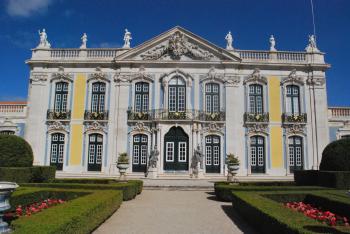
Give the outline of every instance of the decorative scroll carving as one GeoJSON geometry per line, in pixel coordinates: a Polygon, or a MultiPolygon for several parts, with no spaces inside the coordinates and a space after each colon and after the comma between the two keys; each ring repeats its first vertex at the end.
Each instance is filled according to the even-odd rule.
{"type": "Polygon", "coordinates": [[[294,83],[292,84],[296,83],[302,85],[304,84],[304,80],[303,77],[299,76],[297,76],[296,71],[296,69],[293,69],[289,75],[281,80],[281,85],[285,84],[286,83],[294,83]]]}
{"type": "Polygon", "coordinates": [[[73,74],[67,73],[64,72],[64,68],[61,66],[60,66],[57,73],[53,73],[52,76],[51,83],[53,80],[66,81],[73,82],[72,75],[73,74]]]}
{"type": "Polygon", "coordinates": [[[151,132],[150,128],[146,126],[143,122],[137,122],[133,128],[132,127],[132,132],[144,133],[145,132],[151,133],[151,132]]]}
{"type": "Polygon", "coordinates": [[[151,75],[146,73],[146,70],[142,65],[139,69],[139,71],[135,73],[127,73],[121,74],[119,73],[114,76],[114,81],[118,83],[125,83],[130,82],[137,79],[143,80],[147,80],[151,82],[155,81],[154,80],[154,77],[151,75]]]}
{"type": "Polygon", "coordinates": [[[239,76],[225,76],[225,79],[224,79],[226,86],[237,86],[239,85],[241,80],[239,76]]]}
{"type": "Polygon", "coordinates": [[[293,124],[289,125],[286,125],[285,127],[286,131],[286,135],[291,135],[300,134],[305,135],[305,125],[301,124],[293,124]]]}
{"type": "Polygon", "coordinates": [[[107,74],[102,72],[102,69],[99,67],[97,67],[96,70],[96,72],[89,75],[89,77],[88,81],[92,80],[96,80],[100,81],[103,80],[109,82],[109,79],[107,78],[107,74]]]}
{"type": "Polygon", "coordinates": [[[203,128],[202,132],[205,133],[203,132],[212,133],[216,133],[223,134],[224,130],[223,132],[223,126],[219,126],[217,123],[211,122],[213,123],[209,123],[206,127],[203,128]]]}
{"type": "Polygon", "coordinates": [[[67,123],[63,123],[59,121],[56,121],[52,122],[48,122],[48,132],[56,131],[60,131],[69,132],[69,127],[67,123]]]}
{"type": "Polygon", "coordinates": [[[170,36],[167,45],[161,45],[154,48],[148,51],[141,55],[142,60],[155,60],[160,59],[165,57],[169,57],[174,60],[179,60],[184,55],[197,60],[209,60],[215,56],[211,53],[201,49],[196,45],[189,42],[188,41],[184,34],[180,32],[176,32],[170,36]]]}
{"type": "Polygon", "coordinates": [[[307,78],[306,82],[308,85],[317,86],[322,86],[324,85],[326,81],[325,78],[317,77],[311,77],[307,78]]]}
{"type": "Polygon", "coordinates": [[[249,124],[247,127],[247,133],[248,135],[257,134],[261,133],[267,135],[268,133],[268,125],[266,124],[261,124],[258,123],[254,124],[249,124]]]}
{"type": "Polygon", "coordinates": [[[262,76],[260,72],[260,69],[256,68],[252,74],[245,78],[247,79],[244,80],[244,84],[249,83],[247,82],[260,83],[258,82],[265,84],[267,84],[267,80],[266,77],[262,76]]]}
{"type": "Polygon", "coordinates": [[[31,74],[30,79],[32,83],[45,83],[47,81],[48,77],[47,73],[41,73],[35,72],[31,72],[31,74]]]}
{"type": "Polygon", "coordinates": [[[107,125],[104,123],[95,121],[93,122],[86,122],[85,125],[85,132],[93,131],[106,132],[107,132],[107,125]]]}

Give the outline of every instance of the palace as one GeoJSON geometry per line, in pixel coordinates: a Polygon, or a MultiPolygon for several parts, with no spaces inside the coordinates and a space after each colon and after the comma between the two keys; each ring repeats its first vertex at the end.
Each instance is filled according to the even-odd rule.
{"type": "Polygon", "coordinates": [[[116,161],[119,154],[125,152],[130,156],[129,176],[144,177],[148,167],[151,151],[159,153],[150,177],[155,178],[174,176],[191,177],[194,168],[191,163],[195,151],[201,152],[203,157],[198,176],[204,178],[220,178],[227,174],[225,155],[232,153],[240,158],[240,169],[238,175],[256,178],[289,178],[296,169],[318,169],[323,149],[332,140],[350,136],[350,108],[327,108],[326,70],[331,66],[324,61],[324,54],[318,50],[314,37],[310,36],[306,51],[277,51],[273,35],[270,39],[270,51],[241,50],[234,47],[231,32],[226,37],[226,49],[217,46],[181,27],[175,27],[133,48],[130,47],[131,33],[126,30],[124,38],[125,43],[122,48],[87,48],[87,35],[83,34],[81,47],[76,49],[52,49],[44,29],[40,34],[40,44],[32,52],[32,57],[26,62],[30,68],[30,83],[27,103],[0,102],[0,130],[2,134],[16,134],[24,137],[33,147],[35,165],[55,165],[60,176],[117,176],[116,161]]]}

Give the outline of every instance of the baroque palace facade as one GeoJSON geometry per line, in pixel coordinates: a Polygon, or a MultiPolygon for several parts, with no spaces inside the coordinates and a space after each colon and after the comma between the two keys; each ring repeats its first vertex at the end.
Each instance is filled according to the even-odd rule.
{"type": "MultiPolygon", "coordinates": [[[[180,27],[175,27],[136,47],[130,48],[131,33],[126,30],[124,48],[86,48],[87,35],[82,36],[82,46],[78,49],[53,49],[48,42],[46,32],[40,32],[40,45],[32,51],[32,57],[26,61],[30,68],[30,82],[27,106],[23,104],[19,111],[24,116],[16,118],[15,110],[0,122],[0,130],[22,135],[33,146],[35,165],[56,165],[59,175],[86,176],[114,176],[118,173],[115,167],[118,155],[126,151],[130,157],[129,175],[143,177],[147,168],[150,152],[158,149],[159,154],[154,177],[174,175],[191,176],[191,158],[198,146],[203,155],[202,177],[212,178],[226,175],[225,156],[231,152],[240,158],[241,165],[238,175],[260,178],[288,177],[297,169],[317,169],[320,162],[322,151],[343,122],[329,122],[325,74],[330,65],[324,62],[324,54],[318,50],[312,35],[305,52],[276,51],[274,37],[270,38],[270,51],[240,50],[233,48],[231,33],[226,36],[227,45],[225,50],[180,27]],[[334,127],[329,129],[329,123],[334,127]]],[[[3,109],[11,107],[11,103],[2,103],[3,109]]]]}

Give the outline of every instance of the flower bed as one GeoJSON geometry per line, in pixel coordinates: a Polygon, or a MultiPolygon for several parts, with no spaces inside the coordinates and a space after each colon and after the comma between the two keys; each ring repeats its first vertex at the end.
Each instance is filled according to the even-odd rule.
{"type": "Polygon", "coordinates": [[[349,219],[346,217],[341,216],[333,213],[329,211],[322,211],[321,208],[316,208],[311,205],[312,204],[307,204],[303,202],[288,202],[284,205],[288,208],[302,213],[306,216],[313,219],[317,220],[323,223],[323,224],[327,224],[331,226],[341,225],[342,226],[349,226],[349,219]]]}

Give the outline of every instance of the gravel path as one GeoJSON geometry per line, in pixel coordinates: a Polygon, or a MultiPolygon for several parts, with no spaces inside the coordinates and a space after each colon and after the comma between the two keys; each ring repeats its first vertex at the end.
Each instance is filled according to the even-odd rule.
{"type": "Polygon", "coordinates": [[[123,202],[121,207],[93,233],[98,234],[114,233],[139,234],[143,233],[148,234],[166,234],[170,233],[183,234],[191,233],[200,234],[218,233],[222,234],[243,233],[254,233],[254,231],[241,220],[233,211],[231,203],[216,201],[213,192],[199,191],[144,190],[141,195],[137,196],[134,200],[123,202]]]}

